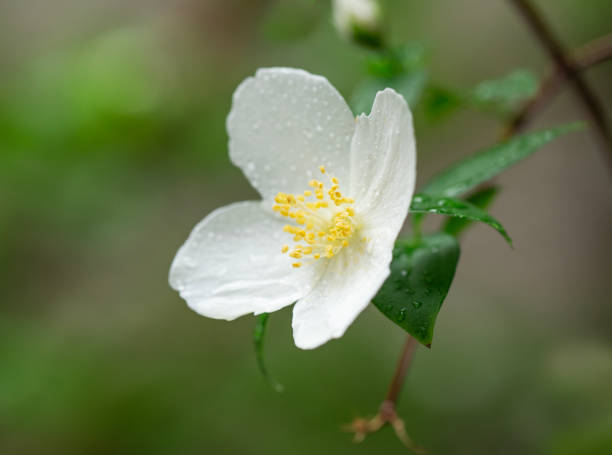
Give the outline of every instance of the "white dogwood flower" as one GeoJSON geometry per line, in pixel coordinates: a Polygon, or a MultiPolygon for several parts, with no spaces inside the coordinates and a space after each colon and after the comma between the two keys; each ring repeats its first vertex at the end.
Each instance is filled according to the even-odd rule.
{"type": "Polygon", "coordinates": [[[415,143],[411,114],[405,100],[390,88],[377,93],[370,116],[360,115],[355,119],[345,101],[327,79],[297,69],[271,68],[260,70],[237,87],[227,122],[230,160],[238,166],[261,195],[263,200],[234,203],[213,211],[196,226],[175,257],[170,270],[169,281],[193,310],[207,317],[230,320],[249,313],[273,312],[295,302],[292,325],[296,346],[305,349],[315,348],[331,339],[340,337],[375,295],[388,276],[394,242],[407,215],[415,183],[415,143]]]}

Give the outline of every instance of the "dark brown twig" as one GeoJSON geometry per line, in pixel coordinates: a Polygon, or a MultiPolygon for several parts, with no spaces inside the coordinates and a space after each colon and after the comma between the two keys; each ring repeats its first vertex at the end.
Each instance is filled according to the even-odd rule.
{"type": "Polygon", "coordinates": [[[388,403],[388,406],[395,407],[399,397],[408,368],[410,365],[418,343],[414,337],[408,335],[405,343],[398,363],[391,383],[390,384],[384,403],[388,403]]]}
{"type": "MultiPolygon", "coordinates": [[[[515,6],[548,53],[561,75],[568,80],[584,106],[601,140],[605,157],[612,171],[612,136],[607,126],[604,112],[596,96],[582,77],[580,70],[570,58],[566,57],[567,53],[548,25],[539,13],[528,0],[510,0],[515,6]]],[[[548,87],[544,86],[548,91],[553,84],[549,80],[548,87]]]]}
{"type": "Polygon", "coordinates": [[[570,57],[576,67],[583,70],[604,62],[612,58],[612,34],[610,34],[596,39],[584,45],[572,53],[570,57]]]}
{"type": "MultiPolygon", "coordinates": [[[[536,113],[541,110],[544,105],[551,101],[560,90],[566,80],[561,72],[555,67],[543,80],[538,91],[510,121],[503,136],[506,138],[520,132],[529,122],[536,113]]],[[[590,42],[571,53],[570,58],[576,70],[583,71],[599,64],[612,59],[612,34],[611,34],[590,42]]]]}
{"type": "Polygon", "coordinates": [[[373,433],[381,429],[384,425],[389,424],[394,430],[397,436],[409,449],[418,454],[424,454],[425,450],[415,445],[406,432],[404,422],[398,415],[396,411],[396,406],[404,381],[407,371],[410,365],[416,348],[418,343],[412,336],[408,335],[405,343],[397,366],[386,396],[379,408],[379,412],[371,419],[357,418],[345,428],[354,434],[354,439],[357,443],[363,441],[368,434],[373,433]]]}

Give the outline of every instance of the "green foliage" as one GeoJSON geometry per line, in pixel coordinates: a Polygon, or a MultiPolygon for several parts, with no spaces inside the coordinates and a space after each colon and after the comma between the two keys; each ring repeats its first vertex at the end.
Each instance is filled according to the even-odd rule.
{"type": "MultiPolygon", "coordinates": [[[[467,197],[466,201],[474,206],[484,210],[490,205],[499,191],[499,186],[488,186],[467,197]]],[[[456,237],[460,235],[473,221],[467,218],[451,217],[447,221],[442,229],[445,232],[456,237]]]]}
{"type": "Polygon", "coordinates": [[[425,91],[423,95],[423,112],[427,120],[431,122],[442,118],[451,113],[462,106],[465,102],[462,95],[451,90],[437,85],[430,85],[425,91]]]}
{"type": "Polygon", "coordinates": [[[367,28],[360,26],[357,24],[353,24],[352,31],[351,35],[353,40],[356,44],[374,49],[380,49],[384,46],[383,42],[383,38],[382,34],[380,30],[371,30],[367,28]]]}
{"type": "Polygon", "coordinates": [[[525,101],[534,95],[538,88],[538,79],[531,71],[524,69],[517,69],[497,79],[486,80],[481,82],[471,89],[467,90],[455,90],[435,84],[427,87],[424,96],[424,115],[430,121],[438,120],[460,108],[470,108],[487,112],[500,117],[506,117],[517,108],[520,103],[525,101]]]}
{"type": "Polygon", "coordinates": [[[538,79],[531,71],[523,69],[518,69],[498,79],[486,80],[478,84],[469,94],[469,98],[474,105],[478,107],[490,108],[505,113],[516,107],[521,102],[531,97],[536,93],[538,86],[538,79]]]}
{"type": "Polygon", "coordinates": [[[373,300],[374,305],[386,316],[413,336],[421,343],[429,347],[432,343],[435,320],[452,282],[459,257],[460,248],[458,242],[453,236],[443,233],[422,237],[417,243],[398,241],[394,249],[390,275],[373,300]]]}
{"type": "Polygon", "coordinates": [[[531,133],[516,137],[504,142],[483,150],[462,160],[436,176],[420,191],[425,194],[449,197],[454,197],[462,194],[485,182],[521,160],[529,156],[541,147],[560,136],[578,129],[581,125],[576,123],[531,133]]]}
{"type": "Polygon", "coordinates": [[[256,317],[256,323],[254,331],[254,341],[257,363],[261,373],[267,382],[273,387],[276,392],[283,392],[283,386],[274,380],[269,373],[265,364],[263,351],[264,339],[267,324],[269,317],[269,313],[262,313],[256,317]]]}
{"type": "Polygon", "coordinates": [[[414,213],[433,213],[455,217],[465,220],[474,221],[479,221],[487,224],[499,232],[507,241],[511,246],[512,242],[506,231],[498,221],[479,207],[468,202],[453,198],[447,197],[433,196],[426,194],[417,194],[413,199],[411,204],[410,211],[414,213]]]}
{"type": "Polygon", "coordinates": [[[392,88],[402,95],[410,106],[414,108],[419,101],[425,89],[428,79],[428,74],[425,68],[425,53],[423,47],[418,44],[408,44],[403,46],[380,53],[371,58],[368,63],[368,70],[370,74],[354,91],[351,97],[350,104],[355,114],[369,113],[377,92],[386,88],[392,88]]]}

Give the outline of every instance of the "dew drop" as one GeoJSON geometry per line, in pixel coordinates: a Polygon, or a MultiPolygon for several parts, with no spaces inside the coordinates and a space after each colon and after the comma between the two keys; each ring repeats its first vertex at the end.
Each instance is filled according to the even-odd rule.
{"type": "Polygon", "coordinates": [[[412,304],[415,309],[419,309],[422,305],[422,302],[420,301],[414,300],[413,299],[412,304]]]}
{"type": "Polygon", "coordinates": [[[402,308],[399,313],[397,319],[398,322],[402,322],[406,319],[408,311],[407,308],[402,308]]]}

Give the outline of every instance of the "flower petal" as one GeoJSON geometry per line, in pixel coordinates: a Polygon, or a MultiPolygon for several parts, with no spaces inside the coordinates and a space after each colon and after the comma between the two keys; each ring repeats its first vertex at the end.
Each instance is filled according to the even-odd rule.
{"type": "Polygon", "coordinates": [[[318,170],[319,165],[327,165],[329,172],[348,184],[348,164],[350,157],[350,144],[355,124],[353,116],[345,101],[327,79],[301,70],[288,68],[259,69],[256,75],[245,80],[234,93],[232,108],[227,120],[227,128],[229,136],[229,151],[232,162],[241,168],[251,183],[260,193],[264,199],[271,199],[280,191],[292,193],[302,192],[318,170]]]}
{"type": "Polygon", "coordinates": [[[390,88],[377,93],[370,115],[366,116],[362,114],[358,117],[351,148],[351,175],[350,194],[355,200],[355,208],[364,218],[365,223],[372,229],[383,227],[395,239],[407,215],[414,190],[416,178],[416,146],[411,113],[403,97],[390,88]]]}
{"type": "Polygon", "coordinates": [[[365,308],[376,294],[389,274],[389,267],[392,257],[392,249],[384,237],[380,241],[373,239],[368,245],[367,251],[361,252],[353,250],[342,251],[340,255],[331,259],[321,279],[310,293],[298,301],[294,307],[292,324],[295,345],[303,349],[313,349],[332,339],[341,337],[353,321],[365,308]]]}
{"type": "Polygon", "coordinates": [[[287,240],[282,221],[265,211],[260,202],[240,202],[215,210],[196,226],[185,243],[179,250],[171,266],[169,277],[170,285],[179,292],[193,310],[207,317],[230,320],[249,313],[272,312],[290,304],[308,293],[318,278],[318,269],[314,267],[292,268],[291,258],[281,253],[282,244],[287,240]]]}

